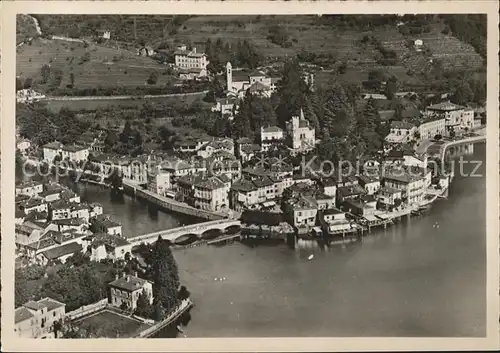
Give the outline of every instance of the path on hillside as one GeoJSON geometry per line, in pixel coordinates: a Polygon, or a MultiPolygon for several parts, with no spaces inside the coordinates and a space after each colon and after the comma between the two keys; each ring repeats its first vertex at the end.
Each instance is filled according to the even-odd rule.
{"type": "Polygon", "coordinates": [[[156,95],[128,95],[106,96],[48,96],[41,101],[70,101],[103,100],[120,100],[143,99],[161,98],[191,96],[206,94],[209,90],[204,90],[202,91],[183,93],[162,94],[156,95]]]}

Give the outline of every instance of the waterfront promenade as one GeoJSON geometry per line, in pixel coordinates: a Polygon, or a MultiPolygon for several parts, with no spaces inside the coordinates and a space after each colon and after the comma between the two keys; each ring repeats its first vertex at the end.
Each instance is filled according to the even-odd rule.
{"type": "Polygon", "coordinates": [[[458,140],[446,142],[446,143],[442,145],[439,154],[441,162],[442,161],[444,161],[445,155],[447,148],[463,144],[474,143],[484,141],[486,140],[486,128],[484,128],[480,130],[476,130],[477,136],[470,137],[458,140]]]}
{"type": "Polygon", "coordinates": [[[223,211],[212,211],[197,209],[185,203],[169,198],[160,195],[143,188],[139,184],[134,182],[131,180],[124,178],[123,183],[124,189],[132,193],[136,196],[147,200],[167,210],[184,214],[202,219],[210,220],[233,219],[239,219],[239,213],[228,209],[223,211]]]}

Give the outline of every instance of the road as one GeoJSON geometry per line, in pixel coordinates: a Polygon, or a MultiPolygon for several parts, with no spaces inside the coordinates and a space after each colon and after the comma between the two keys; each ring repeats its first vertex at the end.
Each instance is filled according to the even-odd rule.
{"type": "Polygon", "coordinates": [[[132,95],[106,96],[49,96],[41,101],[75,101],[98,100],[120,100],[141,99],[158,98],[162,98],[175,97],[199,95],[206,94],[209,90],[203,90],[203,91],[184,93],[161,94],[157,95],[144,95],[140,96],[132,95]]]}

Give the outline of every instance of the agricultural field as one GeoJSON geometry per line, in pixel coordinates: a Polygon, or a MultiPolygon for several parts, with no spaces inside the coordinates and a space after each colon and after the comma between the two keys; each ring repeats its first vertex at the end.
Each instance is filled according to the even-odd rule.
{"type": "Polygon", "coordinates": [[[59,87],[64,88],[71,84],[71,74],[74,74],[74,87],[79,89],[100,87],[104,88],[125,87],[134,88],[140,86],[161,87],[175,80],[173,76],[165,74],[165,67],[149,58],[138,56],[134,53],[124,50],[120,50],[91,44],[87,45],[83,43],[37,38],[30,44],[17,48],[17,76],[25,79],[32,78],[35,82],[35,87],[42,91],[48,91],[48,85],[42,83],[41,70],[42,66],[50,65],[51,72],[58,68],[62,73],[62,79],[59,87]],[[146,82],[153,72],[157,74],[157,83],[150,85],[146,82]]]}

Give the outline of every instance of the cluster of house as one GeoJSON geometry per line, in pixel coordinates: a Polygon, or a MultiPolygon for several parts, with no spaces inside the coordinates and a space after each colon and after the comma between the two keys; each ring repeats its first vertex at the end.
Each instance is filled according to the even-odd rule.
{"type": "Polygon", "coordinates": [[[433,179],[433,170],[427,167],[426,156],[418,156],[408,152],[393,152],[383,163],[373,162],[362,171],[355,175],[324,177],[320,171],[306,174],[294,175],[293,167],[280,160],[270,160],[270,165],[258,168],[244,168],[242,179],[232,184],[230,191],[230,206],[236,210],[257,210],[283,213],[288,222],[298,230],[309,230],[320,225],[325,226],[330,234],[340,233],[353,228],[353,223],[346,218],[346,213],[362,218],[370,222],[387,218],[387,212],[403,209],[408,206],[422,205],[429,190],[437,187],[442,190],[448,189],[449,177],[439,176],[433,179]]]}
{"type": "Polygon", "coordinates": [[[102,205],[95,203],[88,204],[80,202],[80,197],[67,188],[57,183],[44,184],[36,181],[29,181],[16,184],[15,238],[17,263],[21,266],[33,264],[46,265],[50,263],[64,262],[76,253],[88,253],[92,261],[100,261],[104,259],[117,259],[124,258],[126,253],[131,253],[131,244],[122,235],[122,226],[103,213],[102,205]]]}
{"type": "Polygon", "coordinates": [[[450,102],[442,102],[427,107],[420,118],[420,111],[416,117],[391,122],[391,127],[390,132],[384,140],[390,144],[402,144],[420,140],[433,139],[436,135],[445,136],[450,136],[453,132],[457,135],[481,126],[481,119],[475,118],[474,110],[471,108],[460,106],[450,102]]]}
{"type": "MultiPolygon", "coordinates": [[[[71,320],[72,316],[71,313],[66,313],[66,304],[51,298],[47,297],[36,301],[29,301],[15,309],[15,323],[14,330],[16,335],[25,338],[57,338],[54,329],[54,324],[63,320],[67,317],[71,320]]],[[[153,283],[136,275],[125,274],[119,275],[112,282],[108,283],[108,305],[118,308],[127,310],[131,312],[137,307],[137,300],[141,294],[146,295],[151,305],[153,301],[153,283]]]]}
{"type": "Polygon", "coordinates": [[[45,98],[46,96],[33,90],[34,89],[28,88],[30,89],[25,89],[17,90],[16,93],[16,102],[19,103],[29,103],[38,101],[45,98]]]}

